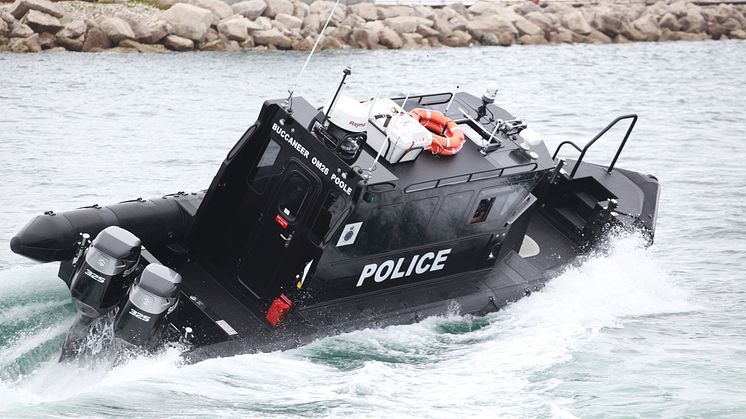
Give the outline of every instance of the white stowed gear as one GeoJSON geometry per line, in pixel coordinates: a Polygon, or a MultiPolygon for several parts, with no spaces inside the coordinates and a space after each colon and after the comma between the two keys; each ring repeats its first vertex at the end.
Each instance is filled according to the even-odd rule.
{"type": "MultiPolygon", "coordinates": [[[[338,127],[350,132],[360,133],[366,131],[368,119],[369,108],[352,98],[345,96],[338,97],[328,118],[331,123],[338,127]]],[[[327,112],[329,105],[324,108],[324,112],[327,112]]]]}
{"type": "Polygon", "coordinates": [[[385,135],[374,135],[368,134],[368,145],[379,152],[374,162],[376,164],[380,156],[390,163],[395,163],[415,160],[420,152],[408,153],[412,149],[423,150],[432,143],[432,134],[407,112],[389,98],[383,98],[374,102],[372,106],[372,115],[379,117],[378,127],[371,130],[379,130],[385,135]],[[380,119],[385,116],[391,117],[388,126],[384,128],[380,119]],[[386,154],[381,154],[386,150],[386,154]]]}
{"type": "Polygon", "coordinates": [[[543,142],[540,136],[536,131],[531,128],[527,128],[521,131],[520,135],[531,147],[537,146],[543,142]]]}

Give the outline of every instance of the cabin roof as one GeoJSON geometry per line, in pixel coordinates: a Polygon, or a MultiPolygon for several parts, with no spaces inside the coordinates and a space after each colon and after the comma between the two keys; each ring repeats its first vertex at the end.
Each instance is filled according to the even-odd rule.
{"type": "MultiPolygon", "coordinates": [[[[521,152],[517,152],[523,139],[519,136],[519,140],[515,141],[501,136],[502,146],[486,155],[482,154],[478,145],[470,139],[466,141],[461,151],[453,156],[439,156],[423,151],[415,161],[395,164],[389,163],[382,158],[378,162],[376,170],[372,173],[370,183],[373,184],[398,181],[400,186],[405,189],[409,186],[420,185],[423,189],[428,187],[425,183],[440,179],[446,182],[459,183],[471,175],[489,177],[543,170],[554,166],[544,145],[532,149],[540,155],[538,160],[533,161],[525,158],[521,152]]],[[[458,121],[465,119],[460,109],[465,111],[474,117],[482,99],[461,91],[455,97],[446,116],[458,121]]],[[[444,112],[451,95],[447,93],[434,94],[410,97],[404,107],[408,111],[417,108],[425,108],[444,112]]],[[[495,127],[494,122],[486,122],[485,119],[496,120],[510,120],[516,118],[504,109],[495,105],[488,105],[489,118],[480,119],[481,124],[489,133],[495,127]]],[[[355,165],[364,168],[371,167],[376,153],[371,147],[367,146],[355,165]]],[[[392,99],[401,106],[405,98],[392,99]]]]}

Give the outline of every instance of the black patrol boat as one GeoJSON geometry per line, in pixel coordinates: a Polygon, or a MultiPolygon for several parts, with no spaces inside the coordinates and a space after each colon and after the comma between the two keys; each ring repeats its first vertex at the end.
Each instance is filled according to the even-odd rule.
{"type": "Polygon", "coordinates": [[[228,153],[207,191],[133,200],[102,207],[96,205],[59,213],[49,211],[31,220],[11,241],[12,251],[40,262],[60,262],[59,276],[69,287],[78,315],[64,346],[62,359],[97,351],[86,341],[101,335],[110,349],[115,345],[151,349],[167,342],[182,342],[190,347],[183,356],[190,362],[220,356],[293,347],[326,336],[362,328],[410,323],[451,310],[481,315],[496,310],[536,290],[593,246],[610,227],[639,229],[653,242],[660,185],[655,177],[614,167],[638,118],[628,114],[617,118],[583,147],[566,140],[552,153],[525,123],[494,103],[496,89],[489,89],[481,97],[462,92],[427,94],[361,102],[338,94],[328,106],[320,109],[300,97],[265,101],[258,118],[228,153]],[[629,125],[611,162],[604,166],[583,161],[587,150],[619,121],[629,125]],[[557,154],[566,145],[578,151],[575,160],[561,160],[557,154]]]}

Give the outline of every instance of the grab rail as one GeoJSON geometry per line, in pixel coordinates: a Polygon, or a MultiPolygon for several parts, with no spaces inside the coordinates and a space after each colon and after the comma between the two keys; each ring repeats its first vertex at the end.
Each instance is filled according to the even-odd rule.
{"type": "Polygon", "coordinates": [[[431,180],[412,184],[404,188],[404,193],[408,193],[437,188],[441,186],[447,186],[479,180],[489,179],[503,176],[505,171],[511,169],[515,169],[523,167],[531,167],[530,170],[526,170],[526,172],[530,172],[536,170],[539,165],[535,162],[526,163],[505,167],[498,169],[491,169],[469,174],[459,175],[441,178],[436,180],[431,180]],[[426,185],[428,185],[420,188],[416,187],[426,185]],[[444,183],[450,181],[450,183],[444,183]]]}
{"type": "MultiPolygon", "coordinates": [[[[408,102],[415,102],[419,105],[426,106],[448,103],[451,99],[454,96],[452,92],[444,92],[442,93],[429,94],[419,95],[413,95],[408,97],[408,102]],[[432,103],[428,101],[429,102],[422,103],[426,99],[433,99],[432,103]],[[445,99],[440,99],[441,96],[445,96],[445,99]]],[[[396,97],[390,99],[395,102],[399,101],[403,101],[406,97],[396,97]]]]}
{"type": "Polygon", "coordinates": [[[632,120],[618,149],[612,161],[607,170],[608,173],[611,173],[638,119],[638,114],[629,114],[627,115],[619,116],[610,123],[591,140],[581,149],[579,146],[571,141],[564,141],[559,144],[552,157],[553,161],[556,158],[561,148],[566,145],[570,145],[580,152],[580,155],[569,177],[573,178],[587,151],[594,143],[604,135],[619,122],[626,119],[632,119],[632,120]]]}

